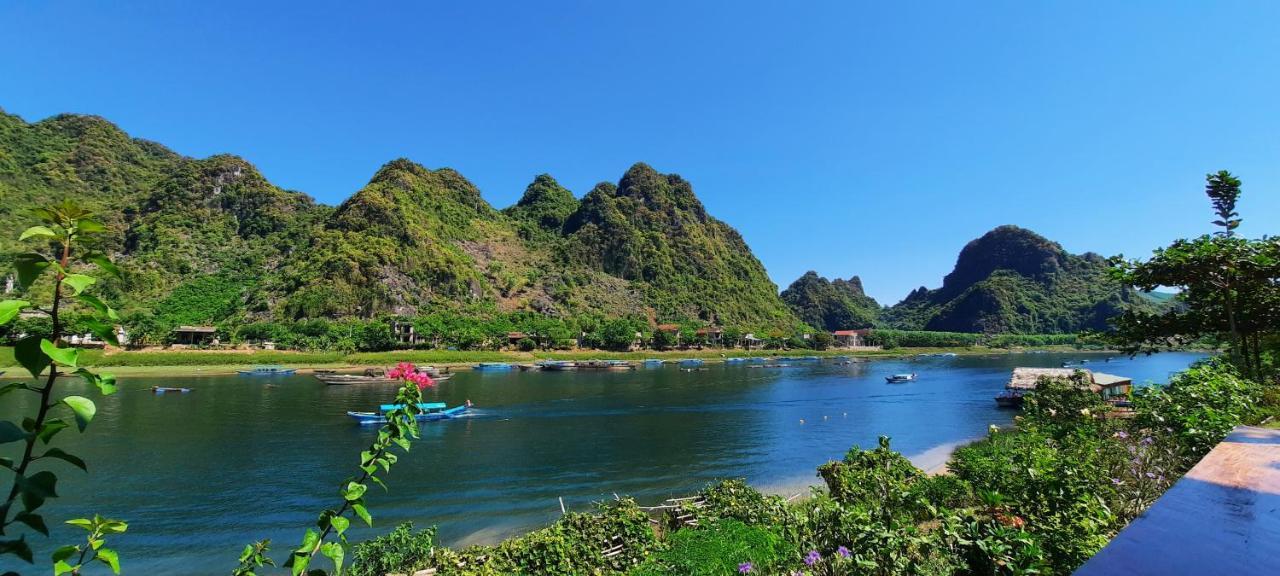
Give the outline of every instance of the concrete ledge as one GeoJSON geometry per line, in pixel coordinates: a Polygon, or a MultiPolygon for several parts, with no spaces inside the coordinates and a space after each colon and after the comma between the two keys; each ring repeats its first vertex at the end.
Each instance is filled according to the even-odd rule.
{"type": "Polygon", "coordinates": [[[1209,575],[1258,576],[1280,574],[1280,430],[1241,426],[1237,428],[1140,516],[1116,536],[1106,547],[1075,572],[1075,576],[1130,575],[1209,575]]]}

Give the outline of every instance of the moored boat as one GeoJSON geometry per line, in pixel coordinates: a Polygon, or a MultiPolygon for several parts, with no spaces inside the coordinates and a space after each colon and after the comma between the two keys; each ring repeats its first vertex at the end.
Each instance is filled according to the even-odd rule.
{"type": "Polygon", "coordinates": [[[161,395],[168,393],[186,393],[191,392],[192,388],[178,387],[171,387],[153,386],[151,389],[154,394],[161,395]]]}
{"type": "Polygon", "coordinates": [[[505,363],[480,363],[473,366],[473,369],[477,371],[507,371],[512,369],[512,365],[505,363]]]}
{"type": "MultiPolygon", "coordinates": [[[[352,374],[319,374],[314,377],[327,385],[375,384],[395,384],[401,381],[381,376],[354,375],[352,374]]],[[[452,377],[452,374],[428,374],[434,382],[438,383],[446,381],[452,377]]]]}
{"type": "Polygon", "coordinates": [[[642,361],[643,365],[652,367],[655,366],[660,366],[665,362],[661,359],[655,359],[651,358],[649,359],[645,359],[642,361]]]}
{"type": "MultiPolygon", "coordinates": [[[[471,406],[469,400],[466,404],[449,409],[445,403],[418,403],[418,407],[421,411],[415,418],[420,421],[429,421],[456,418],[469,410],[471,406]]],[[[348,411],[347,415],[353,418],[360,424],[378,424],[386,422],[386,412],[400,408],[402,405],[390,404],[384,404],[379,407],[380,412],[370,412],[348,411]]]]}
{"type": "Polygon", "coordinates": [[[293,375],[297,370],[275,365],[268,365],[266,366],[257,366],[250,370],[237,370],[238,374],[244,376],[282,376],[293,375]]]}
{"type": "Polygon", "coordinates": [[[694,367],[701,366],[705,363],[703,359],[694,358],[690,359],[681,359],[678,364],[682,367],[694,367]]]}
{"type": "Polygon", "coordinates": [[[1023,393],[1019,390],[1006,390],[995,396],[995,400],[998,407],[1003,408],[1018,408],[1022,406],[1023,402],[1023,393]]]}
{"type": "Polygon", "coordinates": [[[914,381],[918,376],[914,373],[908,374],[895,374],[885,377],[887,382],[892,383],[902,383],[914,381]]]}
{"type": "Polygon", "coordinates": [[[518,364],[517,366],[520,371],[538,371],[543,369],[543,366],[539,364],[518,364]]]}
{"type": "Polygon", "coordinates": [[[578,370],[578,363],[570,361],[548,360],[541,363],[543,371],[561,371],[578,370]]]}

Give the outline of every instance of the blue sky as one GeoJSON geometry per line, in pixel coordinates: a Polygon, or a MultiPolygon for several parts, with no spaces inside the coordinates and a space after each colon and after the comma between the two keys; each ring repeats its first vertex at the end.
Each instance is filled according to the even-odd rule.
{"type": "Polygon", "coordinates": [[[263,3],[51,2],[0,5],[0,107],[34,121],[62,111],[101,114],[131,133],[195,157],[231,151],[256,164],[274,182],[335,205],[362,186],[380,165],[397,156],[460,170],[499,208],[513,203],[534,175],[547,171],[580,196],[598,181],[615,181],[636,160],[685,176],[714,215],[738,228],[781,288],[810,268],[830,277],[860,274],[869,292],[886,304],[919,285],[938,286],[965,242],[1000,224],[1013,223],[1038,231],[1071,250],[1140,256],[1172,239],[1207,232],[1211,215],[1201,191],[1204,173],[1225,168],[1244,179],[1245,234],[1274,233],[1280,197],[1280,2],[921,2],[903,6],[889,2],[660,2],[263,3]]]}

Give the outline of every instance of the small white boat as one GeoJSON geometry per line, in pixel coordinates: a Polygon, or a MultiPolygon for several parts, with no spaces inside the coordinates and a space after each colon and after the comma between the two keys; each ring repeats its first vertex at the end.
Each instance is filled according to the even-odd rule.
{"type": "Polygon", "coordinates": [[[911,373],[909,374],[894,374],[886,377],[886,381],[890,383],[904,383],[913,381],[917,379],[917,373],[911,373]]]}

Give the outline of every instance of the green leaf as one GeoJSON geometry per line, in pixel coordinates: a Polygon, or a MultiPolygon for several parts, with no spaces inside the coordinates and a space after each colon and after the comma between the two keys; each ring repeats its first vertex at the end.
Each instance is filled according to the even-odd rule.
{"type": "Polygon", "coordinates": [[[62,460],[71,464],[87,472],[87,466],[83,459],[66,452],[59,448],[49,448],[40,458],[53,458],[62,460]]]}
{"type": "Polygon", "coordinates": [[[105,272],[117,278],[122,278],[122,274],[119,268],[105,255],[99,253],[95,253],[84,258],[85,261],[95,264],[105,272]]]}
{"type": "Polygon", "coordinates": [[[96,296],[89,294],[81,294],[77,296],[80,301],[94,308],[98,312],[99,316],[111,321],[119,320],[118,313],[96,296]]]}
{"type": "Polygon", "coordinates": [[[116,378],[112,373],[102,373],[98,375],[97,384],[101,394],[106,395],[112,395],[117,391],[116,378]]]}
{"type": "Polygon", "coordinates": [[[78,527],[88,531],[93,531],[93,522],[88,519],[80,518],[65,521],[65,524],[78,527]]]}
{"type": "Polygon", "coordinates": [[[46,339],[41,339],[40,344],[40,348],[43,353],[59,365],[75,368],[78,362],[79,349],[73,348],[59,348],[52,342],[46,339]]]}
{"type": "Polygon", "coordinates": [[[72,296],[77,296],[91,285],[98,281],[91,276],[80,274],[68,274],[62,278],[62,284],[72,289],[72,296]]]}
{"type": "Polygon", "coordinates": [[[14,257],[13,264],[17,274],[18,283],[25,288],[30,288],[43,272],[50,266],[50,262],[42,255],[37,253],[32,252],[20,254],[14,257]]]}
{"type": "Polygon", "coordinates": [[[27,439],[29,435],[13,423],[8,421],[0,421],[0,444],[3,444],[27,439]]]}
{"type": "Polygon", "coordinates": [[[5,300],[0,302],[0,325],[6,324],[18,315],[21,310],[30,306],[30,302],[19,300],[5,300]]]}
{"type": "Polygon", "coordinates": [[[348,501],[352,501],[359,500],[364,495],[367,490],[367,486],[353,481],[348,483],[342,493],[343,497],[348,501]]]}
{"type": "Polygon", "coordinates": [[[0,396],[3,396],[15,390],[25,389],[26,390],[32,390],[31,386],[21,382],[15,382],[0,386],[0,396]]]}
{"type": "Polygon", "coordinates": [[[50,535],[44,521],[42,516],[28,512],[19,512],[12,520],[21,522],[46,536],[50,535]]]}
{"type": "Polygon", "coordinates": [[[99,527],[103,534],[118,534],[126,532],[128,527],[127,523],[122,521],[107,519],[102,521],[99,527]]]}
{"type": "Polygon", "coordinates": [[[46,498],[53,497],[57,497],[56,486],[57,482],[57,478],[54,473],[47,471],[41,471],[26,477],[22,478],[19,482],[21,489],[24,493],[32,493],[46,498]]]}
{"type": "Polygon", "coordinates": [[[51,560],[55,562],[68,559],[73,555],[80,551],[77,546],[67,545],[56,549],[51,556],[51,560]]]}
{"type": "Polygon", "coordinates": [[[344,560],[345,551],[339,543],[333,542],[326,542],[320,548],[320,553],[332,560],[335,566],[334,576],[340,576],[342,573],[342,568],[344,560]]]}
{"type": "Polygon", "coordinates": [[[120,568],[118,555],[114,550],[104,547],[98,549],[96,559],[109,566],[114,574],[120,574],[120,568]]]}
{"type": "Polygon", "coordinates": [[[70,408],[74,414],[77,425],[80,431],[83,432],[96,414],[96,405],[89,399],[79,396],[68,396],[62,399],[62,402],[70,408]]]}
{"type": "Polygon", "coordinates": [[[96,320],[88,320],[84,323],[88,326],[90,332],[99,339],[114,346],[119,346],[118,337],[113,325],[108,323],[96,320]]]}
{"type": "Polygon", "coordinates": [[[61,576],[62,574],[73,573],[79,568],[79,565],[73,566],[69,564],[64,560],[57,560],[54,564],[54,576],[61,576]]]}
{"type": "Polygon", "coordinates": [[[106,227],[101,223],[95,220],[87,219],[81,219],[76,221],[75,226],[80,233],[98,233],[106,230],[106,227]]]}
{"type": "Polygon", "coordinates": [[[336,516],[330,519],[330,524],[339,535],[343,535],[349,527],[350,523],[350,519],[340,516],[336,516]]]}
{"type": "Polygon", "coordinates": [[[37,436],[43,443],[47,445],[57,433],[69,427],[67,423],[59,418],[46,420],[41,429],[37,431],[37,436]]]}
{"type": "Polygon", "coordinates": [[[373,525],[371,516],[366,507],[361,503],[352,503],[351,508],[356,515],[369,527],[373,525]]]}
{"type": "Polygon", "coordinates": [[[22,241],[32,237],[53,238],[58,238],[57,234],[52,230],[45,226],[37,225],[26,229],[20,236],[19,241],[22,241]]]}
{"type": "Polygon", "coordinates": [[[15,358],[33,377],[38,379],[43,371],[49,367],[50,363],[49,358],[41,351],[41,343],[42,339],[38,336],[33,335],[20,340],[15,344],[14,353],[15,358]]]}

